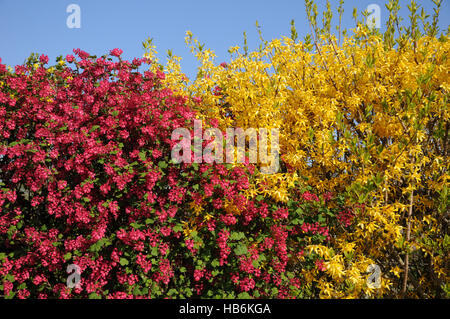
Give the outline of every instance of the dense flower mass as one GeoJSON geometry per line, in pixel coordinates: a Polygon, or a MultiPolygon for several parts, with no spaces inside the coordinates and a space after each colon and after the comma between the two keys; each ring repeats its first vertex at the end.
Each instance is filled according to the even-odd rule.
{"type": "MultiPolygon", "coordinates": [[[[26,63],[10,68],[0,62],[0,294],[6,298],[311,298],[406,297],[434,298],[450,296],[449,259],[448,161],[450,41],[447,34],[438,35],[437,23],[440,1],[430,23],[425,17],[420,28],[416,5],[411,3],[411,26],[398,28],[398,1],[391,1],[387,8],[391,13],[383,35],[359,20],[352,35],[339,29],[338,37],[331,32],[331,7],[324,12],[323,27],[319,27],[313,1],[305,1],[312,34],[300,41],[292,21],[291,37],[262,42],[258,51],[230,47],[231,60],[217,64],[213,53],[187,32],[186,41],[200,62],[199,73],[191,83],[181,71],[179,58],[170,54],[167,66],[159,64],[151,40],[144,42],[145,57],[126,61],[118,47],[98,58],[78,48],[51,67],[48,56],[32,54],[26,63]],[[227,127],[276,129],[279,134],[280,166],[275,174],[262,174],[263,159],[251,166],[247,152],[244,163],[206,163],[207,153],[201,163],[179,163],[171,158],[172,148],[180,142],[171,138],[175,129],[186,128],[193,136],[195,120],[202,120],[204,130],[213,127],[224,132],[227,127]],[[377,288],[369,282],[369,269],[380,269],[377,288]]],[[[342,15],[342,3],[337,11],[342,15]]]]}
{"type": "MultiPolygon", "coordinates": [[[[305,2],[307,19],[312,32],[300,40],[293,20],[290,36],[266,40],[257,24],[261,41],[257,49],[251,50],[247,45],[231,47],[228,62],[217,61],[215,52],[207,48],[188,31],[186,35],[186,42],[200,64],[197,76],[191,82],[184,79],[177,57],[172,56],[164,67],[168,74],[163,82],[179,94],[195,95],[201,103],[190,103],[204,118],[218,120],[218,127],[222,129],[229,127],[278,129],[279,133],[281,165],[276,175],[258,176],[251,181],[248,193],[252,196],[262,195],[273,200],[286,203],[299,196],[311,203],[329,202],[330,196],[344,197],[347,207],[339,211],[338,225],[329,224],[331,241],[327,245],[311,246],[305,251],[314,251],[323,258],[323,272],[304,269],[302,278],[312,287],[318,287],[320,297],[329,298],[387,297],[432,298],[450,296],[449,256],[450,250],[448,197],[449,165],[449,114],[450,62],[448,58],[450,47],[448,21],[440,29],[438,24],[442,1],[434,1],[436,6],[428,16],[416,1],[408,5],[408,18],[401,18],[399,0],[386,1],[386,24],[379,29],[368,26],[371,15],[361,19],[354,10],[355,29],[345,30],[331,22],[343,18],[343,3],[327,6],[321,18],[314,0],[305,2]],[[371,264],[379,265],[381,272],[381,286],[375,290],[367,285],[367,267],[371,264]],[[309,186],[315,191],[296,188],[293,180],[309,186]],[[336,11],[340,17],[332,19],[336,11]]],[[[146,56],[154,59],[155,53],[150,42],[145,42],[146,56]]]]}
{"type": "Polygon", "coordinates": [[[78,49],[65,60],[74,67],[60,63],[47,69],[48,58],[44,55],[30,58],[26,64],[17,66],[12,73],[0,64],[0,130],[2,135],[0,145],[0,275],[4,297],[29,298],[104,298],[207,297],[298,297],[302,288],[301,271],[304,267],[315,268],[316,254],[311,254],[306,258],[298,254],[309,244],[329,241],[329,225],[340,222],[335,217],[341,204],[331,199],[325,206],[310,189],[289,203],[275,202],[263,197],[251,198],[246,194],[256,169],[250,165],[210,164],[175,164],[170,160],[171,134],[175,128],[186,127],[191,129],[196,114],[187,106],[187,98],[173,93],[160,83],[166,76],[163,72],[139,71],[138,67],[151,62],[146,58],[130,61],[114,60],[123,52],[118,49],[111,50],[110,56],[94,57],[78,49]],[[80,268],[80,283],[75,288],[67,285],[67,267],[72,264],[80,268]]]}

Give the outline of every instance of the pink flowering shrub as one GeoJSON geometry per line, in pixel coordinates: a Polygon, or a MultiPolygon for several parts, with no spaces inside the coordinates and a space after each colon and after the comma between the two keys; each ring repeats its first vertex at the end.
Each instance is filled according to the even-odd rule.
{"type": "MultiPolygon", "coordinates": [[[[303,256],[303,248],[309,243],[326,243],[333,238],[328,225],[339,222],[336,217],[340,209],[331,194],[319,195],[303,190],[285,205],[260,196],[248,199],[243,194],[256,170],[251,166],[233,167],[223,164],[174,164],[170,159],[172,146],[171,133],[177,127],[192,128],[195,113],[186,106],[187,98],[174,95],[159,83],[165,74],[139,71],[140,65],[151,62],[145,59],[135,59],[131,62],[120,60],[121,50],[115,48],[109,55],[96,58],[81,50],[74,50],[76,57],[69,55],[65,59],[72,67],[60,63],[51,69],[46,67],[48,56],[31,57],[27,63],[16,67],[12,74],[0,63],[0,290],[6,298],[141,298],[216,297],[270,297],[285,298],[305,296],[300,274],[303,268],[323,270],[323,264],[313,255],[303,256]],[[78,265],[81,271],[79,287],[67,288],[67,267],[70,263],[78,265]]],[[[350,228],[350,218],[341,216],[340,220],[350,228]]]]}

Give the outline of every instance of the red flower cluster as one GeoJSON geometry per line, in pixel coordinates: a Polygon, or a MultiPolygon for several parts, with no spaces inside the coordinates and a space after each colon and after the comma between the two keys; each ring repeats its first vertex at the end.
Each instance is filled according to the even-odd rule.
{"type": "Polygon", "coordinates": [[[317,195],[309,192],[307,191],[302,194],[302,198],[306,201],[319,201],[319,199],[317,195]]]}
{"type": "Polygon", "coordinates": [[[346,227],[350,226],[352,224],[354,217],[355,217],[353,212],[349,209],[344,209],[338,213],[337,218],[342,225],[346,227]]]}

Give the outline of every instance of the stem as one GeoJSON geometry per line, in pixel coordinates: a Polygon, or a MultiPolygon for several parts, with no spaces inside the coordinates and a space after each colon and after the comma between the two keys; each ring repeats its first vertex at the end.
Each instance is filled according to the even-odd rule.
{"type": "Polygon", "coordinates": [[[387,182],[385,179],[385,205],[389,204],[388,203],[388,191],[387,186],[387,182]]]}
{"type": "MultiPolygon", "coordinates": [[[[412,190],[410,196],[408,215],[407,223],[407,227],[406,240],[408,244],[410,240],[411,228],[411,219],[413,207],[414,195],[414,190],[412,190]]],[[[402,296],[404,299],[404,297],[406,293],[408,277],[409,267],[409,248],[407,245],[407,248],[404,265],[404,272],[405,272],[402,290],[402,296]]]]}

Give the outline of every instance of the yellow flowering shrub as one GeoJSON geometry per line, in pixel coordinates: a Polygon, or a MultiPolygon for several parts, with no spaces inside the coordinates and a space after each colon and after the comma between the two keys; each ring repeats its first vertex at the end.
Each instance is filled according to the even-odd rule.
{"type": "MultiPolygon", "coordinates": [[[[254,51],[238,47],[230,47],[231,60],[225,64],[216,64],[214,52],[203,47],[188,31],[185,39],[200,63],[197,78],[190,82],[182,73],[178,57],[170,55],[165,71],[170,74],[165,80],[167,85],[181,93],[201,99],[201,103],[190,102],[204,118],[218,118],[220,128],[234,127],[279,129],[281,168],[277,174],[257,176],[247,193],[250,198],[261,195],[277,202],[287,202],[299,183],[344,197],[355,215],[356,225],[348,229],[337,230],[328,245],[308,247],[307,253],[313,253],[323,258],[325,271],[304,270],[302,276],[305,284],[319,286],[321,298],[398,297],[448,297],[450,293],[449,276],[449,252],[450,238],[448,234],[449,131],[450,43],[447,34],[438,35],[436,23],[440,5],[439,1],[431,22],[418,13],[417,4],[410,4],[411,19],[409,27],[398,27],[398,1],[389,2],[390,17],[384,33],[369,29],[363,21],[357,21],[357,27],[349,32],[339,30],[337,35],[330,32],[331,8],[324,12],[324,26],[317,24],[317,11],[312,1],[305,1],[312,33],[301,42],[292,23],[292,36],[267,41],[262,38],[260,48],[254,51]],[[378,289],[368,284],[368,267],[371,263],[381,268],[381,285],[378,289]]],[[[155,58],[154,46],[147,40],[147,57],[155,58]]],[[[342,2],[337,10],[342,16],[342,2]]],[[[157,62],[152,68],[161,67],[157,62]]]]}

